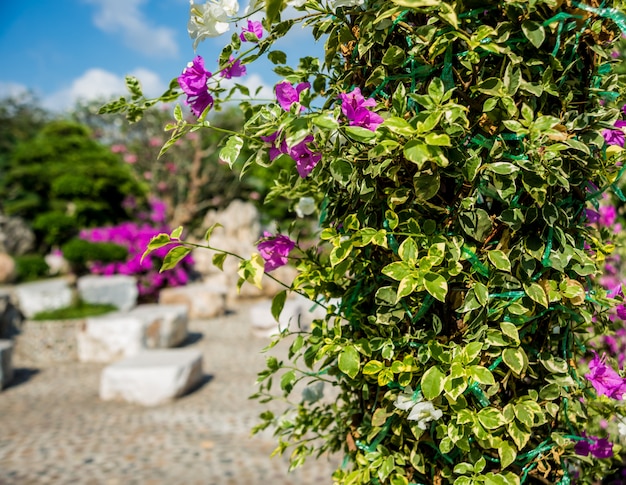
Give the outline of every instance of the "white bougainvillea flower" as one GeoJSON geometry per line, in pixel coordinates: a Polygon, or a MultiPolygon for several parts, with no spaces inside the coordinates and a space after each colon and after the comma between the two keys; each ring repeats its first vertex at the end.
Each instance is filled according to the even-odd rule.
{"type": "Polygon", "coordinates": [[[298,202],[295,208],[296,214],[301,218],[307,215],[311,215],[315,212],[316,208],[315,200],[311,197],[301,197],[298,202]]]}
{"type": "Polygon", "coordinates": [[[330,7],[335,10],[340,7],[347,7],[360,6],[364,5],[365,1],[366,0],[333,0],[335,1],[330,1],[328,2],[329,6],[330,7]]]}
{"type": "Polygon", "coordinates": [[[438,420],[443,416],[443,412],[435,407],[431,401],[425,401],[420,393],[415,393],[411,386],[407,386],[398,396],[394,402],[394,406],[399,409],[405,411],[410,410],[407,420],[417,421],[417,427],[426,431],[430,422],[438,420]]]}
{"type": "Polygon", "coordinates": [[[196,49],[199,42],[203,41],[207,38],[220,36],[230,29],[230,17],[234,16],[238,13],[239,5],[237,0],[208,0],[202,5],[194,3],[194,0],[190,0],[190,18],[188,24],[188,31],[190,36],[193,40],[193,48],[196,49]]]}

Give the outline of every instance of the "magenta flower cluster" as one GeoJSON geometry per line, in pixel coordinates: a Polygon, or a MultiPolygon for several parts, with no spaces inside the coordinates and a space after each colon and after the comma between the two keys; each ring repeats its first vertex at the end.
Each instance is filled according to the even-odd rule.
{"type": "MultiPolygon", "coordinates": [[[[300,83],[294,87],[291,83],[284,81],[279,83],[275,86],[275,90],[278,103],[285,111],[290,111],[293,104],[300,104],[300,96],[301,92],[310,88],[310,83],[306,82],[300,83]]],[[[300,105],[298,111],[299,112],[304,108],[300,105]]]]}
{"type": "Polygon", "coordinates": [[[295,242],[291,240],[288,236],[282,235],[273,235],[265,230],[263,237],[257,245],[259,252],[265,263],[265,271],[269,272],[288,263],[288,256],[295,246],[295,242]]]}
{"type": "Polygon", "coordinates": [[[161,273],[159,271],[163,259],[171,247],[160,248],[150,253],[142,260],[142,256],[152,238],[160,233],[170,233],[169,229],[163,225],[165,206],[161,201],[152,201],[152,212],[146,217],[153,222],[125,222],[115,226],[82,230],[79,237],[92,242],[111,242],[126,247],[128,251],[127,261],[110,263],[94,263],[90,269],[93,274],[108,275],[121,274],[135,276],[138,281],[138,289],[141,296],[155,298],[161,288],[185,285],[189,280],[189,275],[193,267],[193,260],[189,254],[174,269],[161,273]]]}
{"type": "Polygon", "coordinates": [[[600,438],[593,436],[588,436],[584,431],[582,434],[583,439],[579,441],[575,444],[574,451],[579,455],[587,457],[590,453],[593,457],[601,459],[613,457],[613,444],[605,438],[600,438]]]}
{"type": "Polygon", "coordinates": [[[589,365],[589,373],[584,375],[590,382],[599,395],[603,395],[618,400],[622,400],[623,396],[626,392],[626,380],[622,377],[612,368],[606,364],[606,356],[604,353],[601,358],[594,350],[594,356],[589,365]]]}
{"type": "Polygon", "coordinates": [[[261,39],[263,35],[263,30],[261,22],[248,20],[246,26],[242,27],[242,30],[239,36],[242,43],[247,41],[245,34],[247,31],[253,34],[258,38],[256,39],[261,39]]]}
{"type": "MultiPolygon", "coordinates": [[[[183,71],[178,78],[178,83],[182,90],[186,95],[186,104],[189,105],[193,114],[198,118],[208,108],[213,106],[214,100],[209,91],[207,81],[212,77],[212,73],[207,70],[204,65],[204,59],[198,55],[194,59],[183,71]]],[[[242,76],[246,74],[246,68],[242,65],[240,61],[235,59],[231,55],[228,65],[220,71],[221,76],[226,79],[242,76]]]]}
{"type": "Polygon", "coordinates": [[[350,93],[343,93],[339,94],[339,98],[342,102],[341,107],[342,112],[349,121],[350,126],[358,126],[373,131],[383,122],[383,117],[367,108],[376,106],[376,101],[371,98],[366,99],[362,94],[359,87],[353,89],[350,93]]]}
{"type": "Polygon", "coordinates": [[[271,135],[259,137],[264,141],[269,144],[269,155],[271,161],[275,160],[279,155],[284,154],[292,158],[295,162],[297,171],[302,178],[307,177],[312,171],[322,158],[321,153],[310,150],[309,145],[313,143],[314,139],[312,135],[307,136],[304,140],[289,148],[285,140],[278,141],[281,136],[280,130],[271,135]]]}

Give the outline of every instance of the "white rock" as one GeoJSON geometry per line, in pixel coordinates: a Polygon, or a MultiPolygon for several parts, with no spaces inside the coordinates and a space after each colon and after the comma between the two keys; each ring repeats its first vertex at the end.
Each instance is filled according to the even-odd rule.
{"type": "Polygon", "coordinates": [[[205,283],[194,283],[184,286],[162,289],[159,295],[159,303],[164,304],[183,304],[187,309],[189,314],[189,318],[193,319],[210,318],[225,314],[227,286],[223,285],[216,285],[205,283]]]}
{"type": "Polygon", "coordinates": [[[187,336],[188,313],[185,305],[168,305],[146,304],[137,306],[129,312],[115,312],[100,316],[87,318],[84,327],[77,335],[77,349],[78,359],[83,362],[111,362],[126,357],[134,356],[144,349],[149,348],[166,348],[181,344],[187,336]]]}
{"type": "Polygon", "coordinates": [[[152,406],[167,402],[184,394],[199,384],[203,376],[202,365],[202,355],[199,351],[186,349],[170,349],[168,350],[147,350],[135,356],[113,364],[103,369],[100,384],[100,398],[104,400],[122,400],[147,406],[152,406]]]}
{"type": "Polygon", "coordinates": [[[253,305],[249,308],[252,331],[255,336],[262,337],[270,337],[279,333],[288,328],[294,329],[298,328],[300,317],[302,313],[302,300],[291,299],[287,299],[282,311],[278,323],[274,318],[271,311],[272,301],[264,301],[253,305]]]}
{"type": "Polygon", "coordinates": [[[92,275],[88,275],[78,278],[77,285],[78,291],[81,299],[86,302],[96,304],[110,304],[114,305],[120,310],[125,311],[129,310],[135,306],[137,302],[138,292],[137,281],[135,277],[128,275],[112,275],[108,276],[92,275]]]}
{"type": "Polygon", "coordinates": [[[13,342],[9,340],[0,340],[0,390],[7,386],[13,377],[12,356],[13,346],[13,342]]]}
{"type": "Polygon", "coordinates": [[[77,334],[77,351],[79,362],[109,362],[138,354],[145,346],[146,334],[145,323],[140,317],[120,312],[115,312],[95,317],[90,317],[86,319],[84,328],[77,334]]]}
{"type": "Polygon", "coordinates": [[[67,281],[63,278],[52,279],[39,281],[17,285],[15,289],[20,310],[26,317],[30,318],[39,312],[58,309],[70,306],[72,304],[73,294],[67,281]]]}
{"type": "Polygon", "coordinates": [[[186,339],[188,332],[187,328],[188,320],[188,310],[186,305],[178,304],[144,304],[138,306],[129,312],[129,315],[140,318],[144,326],[144,339],[143,346],[147,348],[167,348],[179,345],[186,339]]]}

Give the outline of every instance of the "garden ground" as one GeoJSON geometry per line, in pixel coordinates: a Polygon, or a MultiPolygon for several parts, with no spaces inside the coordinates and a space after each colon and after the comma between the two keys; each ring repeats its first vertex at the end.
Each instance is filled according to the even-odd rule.
{"type": "MultiPolygon", "coordinates": [[[[320,458],[291,473],[287,471],[287,457],[269,457],[276,443],[268,431],[252,437],[249,430],[257,423],[257,416],[266,406],[247,398],[255,389],[256,372],[262,370],[265,357],[260,350],[270,341],[251,336],[247,305],[240,305],[235,312],[219,318],[190,322],[187,347],[203,351],[205,380],[197,390],[171,403],[150,408],[119,402],[103,402],[98,397],[99,378],[103,365],[76,362],[35,366],[23,361],[14,361],[16,373],[14,382],[0,394],[0,485],[52,484],[231,485],[329,484],[338,459],[320,458]]],[[[277,349],[275,355],[286,354],[286,349],[277,349]]]]}

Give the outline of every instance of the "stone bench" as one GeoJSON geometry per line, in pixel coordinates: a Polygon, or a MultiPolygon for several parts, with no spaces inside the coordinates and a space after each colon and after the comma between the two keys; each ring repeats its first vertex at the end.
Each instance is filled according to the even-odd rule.
{"type": "Polygon", "coordinates": [[[13,378],[12,354],[13,346],[12,341],[8,340],[0,340],[0,390],[6,387],[13,378]]]}
{"type": "Polygon", "coordinates": [[[94,304],[111,304],[122,311],[127,311],[136,306],[137,302],[138,292],[137,281],[135,277],[127,275],[112,275],[108,276],[92,275],[86,275],[77,279],[77,287],[80,298],[86,302],[94,304]]]}
{"type": "Polygon", "coordinates": [[[27,318],[31,318],[38,313],[44,311],[54,310],[67,307],[71,305],[73,300],[73,293],[67,281],[63,278],[57,278],[53,279],[45,280],[20,284],[15,287],[15,292],[20,310],[27,318]]]}
{"type": "Polygon", "coordinates": [[[152,406],[165,403],[188,392],[200,384],[203,376],[202,363],[202,355],[200,351],[187,349],[160,349],[158,350],[145,350],[134,356],[110,365],[103,369],[101,376],[99,395],[102,400],[121,400],[146,406],[152,406]]]}
{"type": "Polygon", "coordinates": [[[180,345],[187,336],[187,308],[183,305],[167,305],[147,304],[138,306],[129,312],[115,312],[101,316],[86,318],[84,328],[77,334],[77,352],[79,360],[83,362],[110,362],[135,355],[145,348],[165,348],[180,345]]]}

